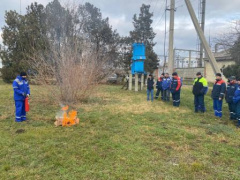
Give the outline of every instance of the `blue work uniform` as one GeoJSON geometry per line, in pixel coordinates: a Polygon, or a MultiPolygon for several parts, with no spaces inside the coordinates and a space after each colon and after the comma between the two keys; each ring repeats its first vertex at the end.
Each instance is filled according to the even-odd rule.
{"type": "Polygon", "coordinates": [[[238,121],[238,122],[237,126],[240,127],[240,86],[238,86],[237,90],[235,92],[233,99],[233,103],[235,103],[236,107],[235,111],[236,109],[236,118],[238,121]]]}
{"type": "Polygon", "coordinates": [[[25,103],[25,99],[27,95],[30,95],[30,90],[28,81],[20,76],[17,76],[17,77],[13,82],[14,97],[15,103],[15,118],[16,122],[18,122],[25,121],[26,119],[25,103]]]}
{"type": "Polygon", "coordinates": [[[239,86],[235,83],[228,83],[226,92],[226,96],[225,97],[226,101],[228,104],[230,114],[230,118],[231,120],[235,120],[236,118],[236,105],[233,101],[234,94],[238,87],[239,86]]]}
{"type": "Polygon", "coordinates": [[[172,78],[172,80],[170,90],[172,92],[173,106],[178,107],[180,106],[180,97],[181,87],[182,85],[181,78],[177,76],[176,78],[172,78]]]}
{"type": "Polygon", "coordinates": [[[169,101],[170,99],[170,93],[171,79],[170,77],[166,77],[164,78],[163,79],[162,85],[163,93],[163,100],[165,101],[169,101]]]}
{"type": "Polygon", "coordinates": [[[222,115],[222,108],[223,100],[226,90],[226,84],[222,79],[220,80],[216,80],[216,81],[213,87],[212,93],[211,97],[212,95],[213,103],[213,107],[215,114],[216,117],[220,117],[221,119],[222,115]],[[220,99],[221,97],[221,101],[220,99]]]}

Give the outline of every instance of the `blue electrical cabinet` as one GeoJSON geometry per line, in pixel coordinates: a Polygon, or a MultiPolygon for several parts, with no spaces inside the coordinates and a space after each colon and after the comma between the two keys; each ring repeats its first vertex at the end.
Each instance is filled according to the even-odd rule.
{"type": "Polygon", "coordinates": [[[144,73],[144,60],[146,59],[145,52],[145,45],[142,43],[134,43],[133,46],[133,55],[132,59],[131,70],[132,74],[139,73],[144,73]]]}

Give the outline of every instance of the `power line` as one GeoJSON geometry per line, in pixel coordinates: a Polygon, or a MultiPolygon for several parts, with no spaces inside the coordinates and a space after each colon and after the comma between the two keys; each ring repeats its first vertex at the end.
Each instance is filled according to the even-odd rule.
{"type": "MultiPolygon", "coordinates": [[[[153,8],[153,14],[157,6],[158,2],[161,2],[159,1],[161,0],[157,1],[159,0],[156,0],[155,6],[153,8]]],[[[164,6],[164,3],[163,4],[164,6]]]]}
{"type": "Polygon", "coordinates": [[[163,19],[166,9],[162,14],[159,20],[155,25],[154,27],[155,29],[157,25],[160,24],[163,19]]]}

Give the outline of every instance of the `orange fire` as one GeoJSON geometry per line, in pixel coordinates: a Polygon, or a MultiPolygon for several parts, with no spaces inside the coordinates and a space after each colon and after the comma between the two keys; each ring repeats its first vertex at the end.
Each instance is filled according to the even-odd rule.
{"type": "Polygon", "coordinates": [[[76,124],[77,111],[72,111],[74,110],[70,111],[67,115],[67,112],[64,112],[62,124],[62,126],[71,126],[76,124]]]}
{"type": "Polygon", "coordinates": [[[62,107],[63,112],[64,111],[67,111],[69,107],[70,106],[64,106],[66,107],[62,107]]]}
{"type": "Polygon", "coordinates": [[[79,119],[77,117],[77,111],[72,110],[68,112],[69,108],[69,106],[64,106],[66,107],[62,107],[61,111],[63,112],[63,115],[59,117],[60,116],[56,116],[56,120],[55,125],[58,126],[62,125],[63,126],[71,126],[77,124],[79,124],[79,119]]]}

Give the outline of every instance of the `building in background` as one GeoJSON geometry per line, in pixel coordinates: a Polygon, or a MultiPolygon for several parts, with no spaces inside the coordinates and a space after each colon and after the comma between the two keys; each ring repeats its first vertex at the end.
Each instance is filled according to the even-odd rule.
{"type": "MultiPolygon", "coordinates": [[[[229,51],[227,50],[223,50],[219,52],[216,51],[214,54],[215,57],[218,65],[221,70],[222,72],[223,70],[223,69],[230,65],[234,65],[235,63],[234,59],[231,56],[229,51]]],[[[215,74],[212,68],[208,58],[204,58],[205,66],[205,74],[204,72],[206,79],[210,82],[214,82],[215,80],[215,74]]]]}

